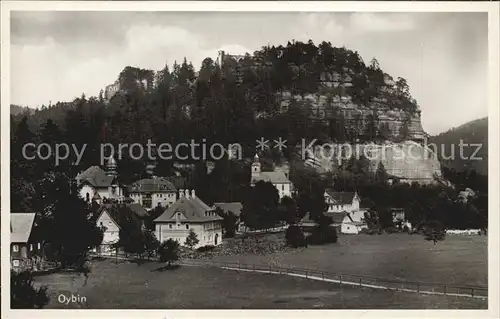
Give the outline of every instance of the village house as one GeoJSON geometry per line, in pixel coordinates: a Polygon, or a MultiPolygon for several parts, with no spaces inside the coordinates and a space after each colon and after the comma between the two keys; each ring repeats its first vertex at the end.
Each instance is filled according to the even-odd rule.
{"type": "Polygon", "coordinates": [[[36,213],[11,213],[10,228],[11,232],[10,236],[11,240],[11,265],[14,270],[29,268],[33,266],[34,259],[41,258],[43,249],[42,242],[36,239],[34,234],[34,229],[36,225],[35,221],[36,213]]]}
{"type": "Polygon", "coordinates": [[[96,222],[96,226],[104,228],[103,239],[101,245],[96,250],[97,252],[105,254],[114,251],[113,245],[119,242],[119,233],[125,219],[122,217],[129,217],[136,223],[137,227],[144,229],[144,219],[149,216],[146,210],[140,205],[136,203],[130,203],[128,204],[120,204],[116,205],[108,204],[102,206],[100,214],[96,222]],[[122,216],[128,212],[130,216],[122,216]],[[123,210],[123,208],[128,208],[128,210],[123,210]]]}
{"type": "Polygon", "coordinates": [[[222,218],[215,213],[215,208],[207,205],[197,197],[194,190],[190,192],[187,190],[180,192],[180,197],[174,204],[167,208],[163,214],[153,221],[155,225],[155,232],[158,240],[161,242],[171,239],[176,240],[179,244],[183,245],[191,230],[196,234],[199,241],[195,248],[206,246],[219,246],[222,242],[222,218]]]}
{"type": "Polygon", "coordinates": [[[251,166],[251,181],[250,183],[253,188],[258,181],[271,182],[278,192],[280,200],[285,196],[292,197],[292,184],[288,178],[285,172],[281,171],[263,172],[261,170],[261,164],[257,153],[251,166]]]}
{"type": "Polygon", "coordinates": [[[83,199],[89,203],[93,201],[97,202],[98,204],[102,204],[104,199],[111,199],[121,201],[123,200],[123,191],[118,182],[118,178],[116,170],[117,166],[116,161],[112,157],[107,161],[106,170],[104,170],[98,166],[92,166],[87,169],[76,176],[76,182],[81,186],[80,194],[83,199]]]}
{"type": "Polygon", "coordinates": [[[153,176],[152,178],[142,179],[133,183],[128,189],[128,195],[134,202],[139,204],[148,209],[152,209],[159,206],[167,208],[177,201],[177,189],[171,181],[165,178],[153,176]]]}
{"type": "Polygon", "coordinates": [[[326,189],[324,194],[325,200],[328,206],[327,213],[343,212],[355,212],[360,210],[360,199],[357,192],[337,192],[331,189],[326,189]]]}
{"type": "MultiPolygon", "coordinates": [[[[359,234],[361,230],[368,227],[364,220],[365,210],[360,209],[360,199],[357,192],[337,192],[331,189],[326,189],[324,195],[327,206],[327,210],[324,215],[332,219],[332,226],[336,227],[341,234],[359,234]]],[[[309,229],[315,226],[315,222],[310,217],[308,212],[301,221],[300,224],[304,229],[309,229]]]]}

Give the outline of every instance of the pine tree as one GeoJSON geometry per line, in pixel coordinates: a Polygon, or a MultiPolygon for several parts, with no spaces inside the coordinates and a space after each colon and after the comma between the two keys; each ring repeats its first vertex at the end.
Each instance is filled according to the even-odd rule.
{"type": "Polygon", "coordinates": [[[197,234],[191,229],[188,236],[185,241],[185,245],[191,249],[193,249],[199,242],[199,240],[197,234]]]}

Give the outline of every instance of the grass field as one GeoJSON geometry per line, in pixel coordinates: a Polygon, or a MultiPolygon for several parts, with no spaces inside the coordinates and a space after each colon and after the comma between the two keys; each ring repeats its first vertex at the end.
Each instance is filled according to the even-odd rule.
{"type": "Polygon", "coordinates": [[[435,282],[460,285],[487,285],[488,262],[487,261],[487,236],[470,236],[450,235],[443,241],[436,244],[424,240],[421,235],[392,234],[390,235],[339,235],[339,243],[322,246],[311,246],[307,248],[266,255],[217,256],[214,260],[229,261],[233,262],[238,261],[247,264],[268,264],[286,267],[295,267],[321,270],[334,273],[359,275],[389,279],[428,282],[435,282]]]}
{"type": "Polygon", "coordinates": [[[67,308],[120,309],[134,308],[143,309],[202,309],[206,308],[217,309],[366,309],[374,308],[409,309],[431,308],[436,309],[487,309],[487,302],[482,300],[458,297],[422,295],[421,294],[365,289],[345,286],[341,288],[335,284],[277,275],[248,273],[212,268],[181,267],[177,269],[161,272],[157,270],[161,265],[154,262],[139,265],[122,261],[116,264],[112,260],[92,262],[92,271],[86,284],[83,276],[67,273],[61,273],[36,277],[37,286],[43,284],[48,286],[51,301],[47,308],[67,308]],[[57,301],[60,294],[85,297],[87,302],[63,304],[57,301]]]}

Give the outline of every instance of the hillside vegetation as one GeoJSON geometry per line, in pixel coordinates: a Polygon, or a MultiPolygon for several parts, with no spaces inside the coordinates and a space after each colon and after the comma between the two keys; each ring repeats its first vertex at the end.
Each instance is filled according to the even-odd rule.
{"type": "Polygon", "coordinates": [[[473,169],[478,173],[488,175],[488,117],[469,122],[440,134],[429,138],[431,142],[439,146],[438,151],[442,165],[446,167],[460,172],[463,171],[473,169]],[[478,146],[464,146],[463,151],[464,158],[460,157],[459,144],[461,140],[466,144],[476,144],[481,145],[479,149],[478,146]],[[443,157],[450,157],[453,144],[455,149],[455,159],[443,159],[443,157]],[[479,159],[471,158],[475,151],[478,149],[474,156],[479,159]]]}

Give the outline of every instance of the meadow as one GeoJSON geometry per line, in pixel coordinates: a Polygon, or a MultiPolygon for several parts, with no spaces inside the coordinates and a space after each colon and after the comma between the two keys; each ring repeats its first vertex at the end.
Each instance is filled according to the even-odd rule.
{"type": "Polygon", "coordinates": [[[141,265],[123,261],[104,260],[91,262],[92,271],[87,281],[83,275],[68,273],[60,273],[36,277],[37,285],[47,285],[50,298],[48,309],[69,309],[80,308],[103,309],[424,309],[487,309],[487,301],[483,300],[460,297],[428,295],[342,286],[335,284],[281,275],[247,273],[215,268],[181,267],[172,270],[158,271],[163,265],[156,262],[148,262],[141,265]],[[68,297],[72,295],[86,298],[85,302],[64,304],[59,302],[58,297],[62,294],[68,297]]]}
{"type": "MultiPolygon", "coordinates": [[[[425,240],[419,235],[396,234],[384,235],[339,235],[338,243],[321,246],[310,246],[306,248],[291,250],[264,255],[249,254],[228,256],[216,256],[214,260],[250,264],[270,265],[284,267],[305,268],[325,271],[331,273],[359,275],[394,280],[446,283],[452,285],[461,285],[488,286],[488,263],[487,236],[474,236],[450,235],[435,245],[431,242],[425,240]]],[[[283,237],[283,233],[268,236],[278,237],[283,237]]]]}

